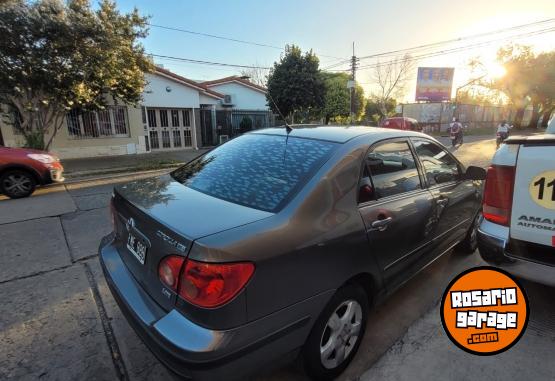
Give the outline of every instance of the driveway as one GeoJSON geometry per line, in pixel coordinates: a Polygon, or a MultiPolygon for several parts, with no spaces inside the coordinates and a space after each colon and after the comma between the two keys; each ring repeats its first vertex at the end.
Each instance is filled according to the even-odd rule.
{"type": "MultiPolygon", "coordinates": [[[[114,179],[79,183],[42,189],[28,200],[0,200],[0,379],[58,380],[73,379],[108,380],[148,380],[169,379],[170,375],[141,342],[121,314],[107,287],[100,268],[96,252],[100,238],[111,231],[108,204],[114,179]]],[[[452,253],[442,257],[405,285],[371,314],[365,338],[355,359],[340,379],[347,380],[450,378],[518,379],[525,375],[531,379],[544,379],[555,372],[551,356],[555,342],[555,309],[551,299],[552,289],[527,283],[526,288],[532,303],[531,319],[527,333],[519,343],[505,354],[489,358],[481,358],[464,353],[450,343],[441,329],[437,305],[445,287],[455,275],[468,268],[483,264],[477,253],[470,255],[452,253]]],[[[467,164],[487,165],[494,149],[494,141],[481,139],[464,145],[455,152],[467,164]]],[[[280,369],[263,369],[257,380],[305,380],[296,363],[280,369]]],[[[118,181],[126,181],[139,176],[132,176],[118,181]]]]}

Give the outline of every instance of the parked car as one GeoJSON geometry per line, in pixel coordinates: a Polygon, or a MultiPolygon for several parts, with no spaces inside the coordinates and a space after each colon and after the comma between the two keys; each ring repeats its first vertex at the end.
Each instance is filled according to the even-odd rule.
{"type": "Polygon", "coordinates": [[[58,157],[50,153],[44,151],[24,148],[13,148],[0,146],[0,193],[12,198],[21,198],[30,196],[34,191],[37,185],[46,185],[55,182],[60,182],[64,181],[63,174],[63,167],[58,157]]]}
{"type": "Polygon", "coordinates": [[[401,130],[422,131],[422,127],[421,127],[416,119],[405,117],[392,117],[384,119],[380,124],[380,127],[387,128],[397,129],[401,130]]]}
{"type": "Polygon", "coordinates": [[[479,250],[483,259],[493,265],[504,269],[517,276],[555,287],[555,118],[551,120],[546,134],[524,137],[520,136],[509,137],[494,155],[491,166],[488,171],[485,187],[483,210],[484,218],[479,227],[479,250]]]}
{"type": "Polygon", "coordinates": [[[104,238],[98,251],[107,282],[125,316],[150,349],[166,365],[183,377],[212,380],[240,378],[300,354],[307,372],[313,379],[331,379],[339,375],[354,357],[365,331],[369,310],[431,262],[458,245],[470,253],[476,249],[476,223],[481,202],[481,183],[486,171],[476,167],[465,168],[444,146],[423,133],[363,127],[321,127],[275,128],[254,131],[234,139],[165,176],[132,182],[115,187],[111,204],[115,232],[104,238]]]}

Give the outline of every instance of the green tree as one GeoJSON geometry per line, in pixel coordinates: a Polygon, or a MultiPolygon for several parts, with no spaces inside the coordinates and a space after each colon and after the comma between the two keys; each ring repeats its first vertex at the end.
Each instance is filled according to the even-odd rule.
{"type": "Polygon", "coordinates": [[[380,121],[390,116],[394,115],[397,104],[396,100],[392,98],[388,98],[384,101],[375,95],[371,95],[368,99],[366,103],[365,112],[365,119],[369,122],[373,124],[379,124],[380,121]],[[385,108],[385,114],[383,111],[385,108]]]}
{"type": "Polygon", "coordinates": [[[136,9],[128,14],[121,14],[117,9],[115,3],[109,0],[101,0],[97,10],[93,10],[87,0],[70,0],[66,2],[59,0],[13,0],[0,4],[0,101],[15,110],[16,120],[15,126],[20,130],[28,143],[48,150],[58,130],[62,127],[66,112],[72,108],[101,109],[111,100],[132,104],[139,102],[145,83],[144,73],[153,70],[153,63],[145,56],[143,46],[137,41],[147,35],[146,18],[140,16],[136,9]]]}
{"type": "Polygon", "coordinates": [[[536,128],[540,117],[542,118],[542,127],[546,128],[551,115],[555,109],[555,51],[540,53],[534,60],[534,65],[535,69],[532,73],[531,81],[532,85],[530,96],[533,106],[533,114],[528,127],[536,128]]]}
{"type": "Polygon", "coordinates": [[[515,114],[513,121],[516,128],[521,128],[522,120],[526,106],[530,103],[530,96],[533,86],[530,81],[533,75],[535,57],[530,47],[514,45],[516,46],[509,46],[499,49],[497,55],[497,60],[506,68],[506,74],[502,77],[492,82],[491,86],[495,89],[503,92],[509,98],[509,104],[513,107],[515,114]]]}
{"type": "Polygon", "coordinates": [[[253,123],[251,118],[247,116],[246,116],[244,117],[243,117],[240,123],[239,128],[241,133],[244,133],[249,131],[252,130],[253,123]]]}
{"type": "Polygon", "coordinates": [[[315,111],[321,109],[324,103],[325,85],[319,70],[319,61],[315,54],[310,51],[303,54],[299,47],[292,45],[287,47],[279,62],[275,62],[269,73],[267,83],[267,100],[272,110],[277,113],[281,113],[293,121],[295,115],[309,115],[315,111]]]}
{"type": "MultiPolygon", "coordinates": [[[[324,105],[322,109],[321,114],[327,125],[330,121],[344,123],[349,122],[350,116],[350,89],[347,88],[348,81],[350,80],[350,75],[346,73],[338,73],[322,72],[321,74],[324,80],[325,88],[324,105]]],[[[359,121],[364,114],[364,107],[365,103],[364,92],[360,85],[355,85],[354,100],[355,120],[359,121]]]]}

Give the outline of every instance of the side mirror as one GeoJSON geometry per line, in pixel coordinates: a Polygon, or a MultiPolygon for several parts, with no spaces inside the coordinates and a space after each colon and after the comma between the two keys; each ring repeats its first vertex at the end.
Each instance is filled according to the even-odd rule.
{"type": "Polygon", "coordinates": [[[360,186],[359,191],[359,203],[363,203],[365,202],[372,201],[374,198],[374,193],[373,189],[370,185],[366,184],[364,184],[360,186]]]}
{"type": "Polygon", "coordinates": [[[487,172],[484,168],[473,166],[469,166],[466,170],[464,177],[465,180],[485,180],[486,178],[487,172]]]}

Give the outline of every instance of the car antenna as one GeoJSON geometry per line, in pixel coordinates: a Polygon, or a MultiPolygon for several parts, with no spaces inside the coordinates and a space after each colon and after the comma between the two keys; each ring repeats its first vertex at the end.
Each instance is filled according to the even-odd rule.
{"type": "Polygon", "coordinates": [[[280,110],[273,98],[268,91],[267,94],[269,98],[273,104],[278,113],[284,121],[286,129],[287,134],[288,134],[293,130],[291,126],[288,124],[286,119],[280,110]]]}
{"type": "Polygon", "coordinates": [[[286,154],[287,150],[289,134],[293,130],[289,124],[288,125],[287,121],[277,105],[273,98],[268,91],[267,94],[269,98],[275,107],[277,111],[281,117],[284,121],[286,129],[286,134],[287,132],[283,156],[283,163],[285,163],[286,154]]]}

